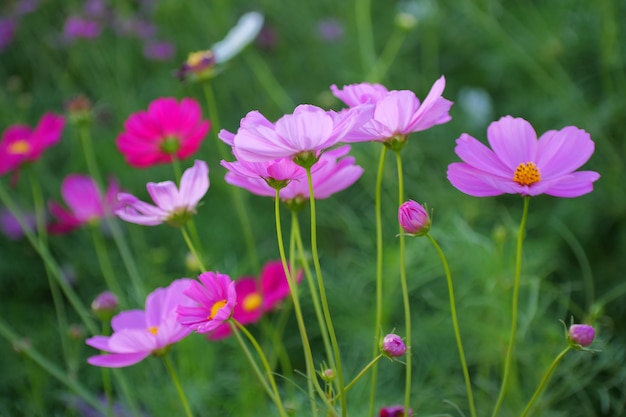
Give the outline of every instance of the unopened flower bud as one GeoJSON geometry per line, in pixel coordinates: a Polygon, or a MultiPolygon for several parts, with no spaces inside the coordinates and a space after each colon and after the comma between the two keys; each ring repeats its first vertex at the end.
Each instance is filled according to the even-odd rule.
{"type": "Polygon", "coordinates": [[[335,376],[335,373],[333,369],[329,368],[328,368],[321,371],[320,374],[321,377],[325,382],[330,383],[334,380],[335,376]]]}
{"type": "Polygon", "coordinates": [[[570,343],[584,347],[588,346],[593,342],[595,335],[595,331],[593,327],[589,325],[583,324],[574,324],[569,327],[568,338],[570,343]]]}
{"type": "Polygon", "coordinates": [[[405,415],[405,411],[404,406],[400,405],[394,405],[396,406],[382,407],[379,413],[379,417],[413,417],[413,410],[409,409],[408,415],[405,415]]]}
{"type": "Polygon", "coordinates": [[[398,214],[398,219],[402,228],[407,234],[415,236],[422,236],[428,233],[431,225],[431,221],[427,211],[422,205],[412,200],[408,200],[399,207],[398,214]]]}
{"type": "Polygon", "coordinates": [[[109,319],[114,315],[118,308],[119,304],[118,300],[116,295],[109,291],[105,291],[97,296],[93,301],[91,305],[92,310],[101,320],[105,321],[109,319]]]}
{"type": "Polygon", "coordinates": [[[387,334],[383,339],[381,345],[381,349],[386,356],[391,357],[399,357],[405,354],[407,349],[405,343],[399,335],[395,334],[387,334]]]}
{"type": "Polygon", "coordinates": [[[75,340],[83,340],[85,336],[85,331],[83,327],[81,325],[77,324],[73,324],[68,327],[68,335],[70,339],[75,340]]]}

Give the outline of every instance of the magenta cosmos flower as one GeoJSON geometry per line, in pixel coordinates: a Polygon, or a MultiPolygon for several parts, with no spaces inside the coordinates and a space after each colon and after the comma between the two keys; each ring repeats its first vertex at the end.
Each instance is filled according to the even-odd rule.
{"type": "Polygon", "coordinates": [[[591,171],[576,171],[590,158],[594,151],[594,144],[587,132],[572,126],[546,132],[538,140],[534,128],[524,119],[506,116],[488,126],[487,137],[492,150],[468,134],[463,134],[456,142],[455,152],[465,162],[449,164],[447,176],[452,185],[464,193],[478,197],[494,196],[506,193],[527,196],[546,194],[558,197],[577,197],[593,191],[593,182],[600,177],[598,173],[591,171]]]}
{"type": "Polygon", "coordinates": [[[237,296],[235,286],[235,282],[227,275],[214,272],[206,272],[199,275],[198,279],[200,282],[193,280],[184,293],[197,303],[192,306],[188,306],[182,305],[178,307],[177,312],[178,322],[183,325],[199,333],[206,333],[214,330],[231,317],[233,310],[237,301],[237,296]]]}
{"type": "Polygon", "coordinates": [[[203,120],[200,105],[194,100],[190,98],[185,98],[179,103],[175,98],[160,98],[151,102],[147,111],[142,111],[132,114],[126,121],[124,125],[125,131],[118,136],[116,143],[119,150],[124,156],[128,164],[141,168],[170,162],[175,158],[181,160],[190,156],[196,152],[210,128],[209,120],[203,120]]]}
{"type": "Polygon", "coordinates": [[[146,187],[152,199],[156,205],[145,203],[133,195],[126,193],[119,193],[117,197],[122,207],[116,210],[115,214],[125,221],[147,226],[151,226],[166,223],[176,226],[181,226],[188,221],[195,212],[196,207],[209,188],[209,170],[205,161],[195,160],[193,167],[189,168],[183,173],[180,183],[180,188],[177,188],[174,182],[168,181],[157,183],[148,183],[146,187]]]}
{"type": "Polygon", "coordinates": [[[405,410],[404,406],[400,405],[396,405],[394,406],[384,407],[380,409],[379,417],[413,417],[414,415],[412,409],[409,409],[408,415],[405,415],[405,410]]]}
{"type": "Polygon", "coordinates": [[[152,354],[158,356],[164,354],[170,345],[179,341],[191,333],[190,328],[180,325],[176,320],[176,309],[180,306],[190,305],[194,302],[184,295],[184,291],[193,280],[185,278],[173,281],[167,288],[158,288],[146,297],[145,311],[139,310],[123,311],[112,318],[111,325],[114,333],[110,336],[95,336],[86,340],[87,345],[105,352],[105,354],[90,357],[87,361],[90,365],[113,368],[129,366],[138,363],[152,354]]]}
{"type": "Polygon", "coordinates": [[[442,75],[433,85],[429,93],[422,103],[411,90],[386,91],[386,88],[378,84],[370,84],[366,83],[349,85],[340,90],[335,85],[330,87],[334,95],[352,108],[357,108],[372,103],[374,104],[373,117],[360,128],[349,133],[343,141],[349,142],[378,141],[389,143],[396,141],[402,144],[406,142],[408,135],[413,132],[422,131],[436,125],[448,122],[451,118],[449,111],[453,103],[442,96],[445,85],[445,79],[442,75]]]}
{"type": "MultiPolygon", "coordinates": [[[[283,268],[281,260],[277,261],[272,261],[265,264],[258,279],[251,277],[244,277],[235,281],[235,289],[237,297],[237,303],[233,310],[232,317],[242,324],[249,324],[258,321],[264,314],[276,309],[285,298],[289,296],[290,292],[288,281],[283,268]]],[[[222,339],[228,336],[232,333],[231,328],[225,323],[221,323],[214,331],[209,334],[208,338],[214,340],[222,339]]],[[[304,278],[301,270],[296,277],[296,282],[300,282],[304,278]]]]}
{"type": "Polygon", "coordinates": [[[67,233],[83,225],[96,222],[106,217],[112,216],[115,210],[122,205],[117,200],[117,195],[120,190],[117,181],[111,178],[106,194],[102,195],[95,181],[90,176],[75,174],[70,174],[63,181],[61,187],[61,194],[69,210],[52,200],[49,204],[49,209],[52,214],[58,221],[48,226],[48,230],[52,233],[67,233]]]}
{"type": "Polygon", "coordinates": [[[261,162],[284,158],[290,158],[300,165],[309,166],[316,162],[320,152],[329,148],[341,141],[353,128],[364,120],[363,115],[368,109],[358,107],[340,114],[326,111],[318,107],[310,105],[299,105],[292,114],[284,115],[274,125],[256,111],[251,112],[244,118],[233,140],[237,158],[253,162],[261,162]]]}
{"type": "Polygon", "coordinates": [[[18,169],[22,163],[36,161],[45,149],[55,144],[60,140],[65,121],[63,117],[50,113],[45,113],[34,129],[25,125],[15,125],[11,126],[5,130],[0,141],[0,175],[18,169]]]}

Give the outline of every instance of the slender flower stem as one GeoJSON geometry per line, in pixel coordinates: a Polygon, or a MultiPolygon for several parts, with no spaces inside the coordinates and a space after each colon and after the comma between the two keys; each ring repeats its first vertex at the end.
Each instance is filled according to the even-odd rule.
{"type": "Polygon", "coordinates": [[[236,327],[240,331],[246,336],[255,349],[264,367],[273,393],[272,397],[282,417],[287,417],[287,415],[281,400],[274,376],[274,374],[264,353],[260,346],[252,334],[240,323],[232,318],[230,320],[236,327]]]}
{"type": "Polygon", "coordinates": [[[430,234],[425,235],[434,246],[440,257],[445,271],[448,287],[450,307],[454,331],[458,350],[461,362],[470,409],[471,416],[476,417],[476,413],[475,408],[472,387],[470,377],[463,348],[461,335],[459,329],[453,285],[449,265],[445,256],[442,250],[438,244],[430,234]]]}
{"type": "Polygon", "coordinates": [[[379,80],[383,78],[397,55],[403,42],[406,37],[408,32],[396,25],[395,28],[390,37],[375,65],[372,68],[369,75],[366,79],[373,80],[379,80]]]}
{"type": "Polygon", "coordinates": [[[117,281],[101,233],[96,227],[91,227],[92,241],[93,239],[94,246],[96,253],[104,279],[109,290],[116,294],[119,297],[121,306],[126,306],[126,297],[117,281]]]}
{"type": "MultiPolygon", "coordinates": [[[[376,65],[376,56],[374,46],[374,38],[370,14],[371,0],[356,0],[355,5],[356,24],[359,43],[359,49],[361,58],[361,62],[364,72],[372,68],[376,65]]],[[[379,81],[376,79],[370,79],[369,82],[374,82],[379,81]]]]}
{"type": "Polygon", "coordinates": [[[357,382],[365,375],[370,368],[373,368],[384,355],[382,354],[378,354],[373,360],[368,363],[350,383],[345,386],[345,388],[344,392],[346,392],[357,382]]]}
{"type": "Polygon", "coordinates": [[[171,360],[168,355],[164,355],[163,358],[166,367],[175,386],[179,396],[187,417],[193,417],[193,415],[188,403],[188,402],[181,385],[178,377],[175,371],[171,360]]]}
{"type": "Polygon", "coordinates": [[[520,417],[526,417],[535,402],[543,390],[548,381],[548,380],[552,373],[555,369],[558,364],[563,358],[572,348],[569,344],[555,359],[550,366],[544,375],[540,383],[526,407],[520,417]]]}
{"type": "MultiPolygon", "coordinates": [[[[410,410],[412,364],[411,343],[411,314],[405,263],[405,236],[401,225],[399,225],[400,257],[400,277],[405,317],[405,338],[408,349],[406,356],[406,370],[405,391],[404,410],[410,410]]],[[[403,171],[400,151],[396,151],[397,172],[398,180],[398,208],[404,201],[403,171]]]]}
{"type": "Polygon", "coordinates": [[[312,382],[318,395],[323,399],[329,408],[329,411],[332,410],[332,406],[326,397],[324,391],[321,387],[315,373],[315,367],[313,359],[309,340],[307,334],[299,299],[297,283],[289,270],[284,247],[280,214],[280,201],[279,190],[276,190],[275,203],[275,221],[279,251],[284,271],[289,284],[290,292],[293,302],[296,319],[301,337],[306,363],[308,380],[312,382]]]}
{"type": "Polygon", "coordinates": [[[521,273],[522,255],[523,242],[524,238],[526,222],[527,221],[530,197],[526,196],[524,199],[524,205],[522,217],[518,233],[515,272],[511,318],[511,327],[508,347],[505,359],[504,370],[500,392],[491,417],[496,417],[502,404],[507,388],[513,357],[513,351],[517,329],[517,322],[519,291],[521,273]]]}
{"type": "MultiPolygon", "coordinates": [[[[252,226],[250,220],[251,216],[248,215],[247,205],[244,204],[244,200],[240,189],[236,187],[229,187],[231,194],[240,223],[246,244],[247,249],[247,253],[255,270],[259,270],[259,263],[256,245],[252,230],[252,226]]],[[[202,83],[210,120],[212,124],[212,130],[215,134],[218,150],[222,159],[228,159],[228,152],[224,143],[220,140],[218,136],[220,128],[218,109],[210,80],[202,83]]]]}
{"type": "MultiPolygon", "coordinates": [[[[375,328],[373,352],[375,358],[379,351],[379,341],[381,336],[382,318],[382,308],[383,292],[382,288],[383,282],[383,248],[382,225],[382,181],[387,150],[387,146],[382,146],[378,167],[375,189],[375,208],[376,230],[376,309],[375,328]]],[[[377,381],[378,365],[375,361],[371,373],[371,382],[370,399],[369,416],[373,417],[375,410],[375,400],[377,385],[377,381]]]]}
{"type": "Polygon", "coordinates": [[[254,69],[254,73],[261,85],[265,90],[269,98],[280,108],[282,112],[289,113],[294,107],[293,101],[280,82],[278,82],[272,71],[264,60],[251,48],[244,53],[245,57],[247,60],[250,67],[254,69]]]}
{"type": "Polygon", "coordinates": [[[344,390],[345,389],[339,348],[331,317],[326,295],[319,258],[317,245],[316,220],[316,210],[313,185],[311,171],[311,167],[307,167],[306,170],[309,189],[309,193],[310,213],[311,219],[310,223],[311,227],[311,247],[314,266],[317,278],[321,302],[325,320],[334,354],[338,386],[338,395],[340,399],[342,413],[342,417],[345,417],[347,413],[347,405],[344,390]]]}
{"type": "Polygon", "coordinates": [[[84,155],[87,166],[88,171],[98,186],[102,187],[104,185],[102,177],[100,173],[97,165],[89,128],[90,124],[88,123],[80,123],[78,126],[79,134],[79,138],[82,145],[84,155]]]}
{"type": "Polygon", "coordinates": [[[201,259],[198,254],[184,226],[180,228],[184,239],[189,249],[192,254],[196,259],[200,268],[201,272],[206,272],[207,270],[204,266],[201,259]]]}

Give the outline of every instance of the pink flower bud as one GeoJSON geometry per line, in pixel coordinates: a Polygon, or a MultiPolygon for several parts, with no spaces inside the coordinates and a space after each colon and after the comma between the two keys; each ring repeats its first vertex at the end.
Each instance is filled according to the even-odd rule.
{"type": "Polygon", "coordinates": [[[588,346],[592,343],[595,336],[595,331],[593,327],[589,325],[583,324],[575,324],[570,326],[568,336],[570,342],[584,347],[588,346]]]}
{"type": "Polygon", "coordinates": [[[382,407],[379,413],[379,417],[413,417],[413,410],[409,409],[408,415],[405,415],[405,408],[401,405],[394,405],[396,406],[382,407]]]}
{"type": "Polygon", "coordinates": [[[92,311],[101,319],[105,321],[109,319],[115,314],[118,308],[119,304],[118,300],[116,295],[109,291],[105,291],[97,296],[93,301],[91,305],[92,311]]]}
{"type": "Polygon", "coordinates": [[[427,211],[423,206],[412,200],[408,200],[399,207],[398,214],[398,219],[401,226],[405,232],[411,235],[420,236],[427,234],[430,228],[431,221],[427,211]]]}
{"type": "Polygon", "coordinates": [[[399,335],[393,334],[387,334],[383,339],[381,345],[381,349],[386,356],[393,357],[399,357],[405,354],[407,349],[405,343],[399,335]]]}

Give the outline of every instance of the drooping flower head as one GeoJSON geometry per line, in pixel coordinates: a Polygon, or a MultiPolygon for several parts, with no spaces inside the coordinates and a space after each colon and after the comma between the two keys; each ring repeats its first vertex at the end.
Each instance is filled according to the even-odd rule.
{"type": "Polygon", "coordinates": [[[184,98],[179,102],[173,98],[160,98],[151,102],[147,111],[140,111],[131,115],[124,123],[125,131],[118,136],[116,142],[118,149],[124,156],[128,164],[140,168],[171,162],[175,158],[182,161],[192,155],[198,150],[210,127],[209,120],[202,120],[202,109],[196,100],[189,98],[184,98]]]}
{"type": "Polygon", "coordinates": [[[399,207],[398,214],[398,220],[403,230],[407,233],[414,236],[422,236],[428,233],[431,225],[430,217],[426,209],[418,203],[412,200],[408,200],[399,207]]]}
{"type": "Polygon", "coordinates": [[[224,39],[216,43],[208,50],[194,52],[189,54],[188,58],[185,62],[178,70],[175,74],[182,80],[189,78],[199,81],[212,78],[215,74],[215,67],[229,60],[243,49],[255,39],[261,30],[263,26],[264,19],[263,15],[257,12],[250,12],[241,16],[238,22],[228,33],[224,39]]]}
{"type": "Polygon", "coordinates": [[[195,301],[195,305],[189,306],[185,306],[181,305],[177,310],[177,319],[180,324],[189,328],[199,333],[206,333],[214,330],[231,317],[234,308],[237,301],[237,296],[235,286],[235,282],[227,275],[214,272],[204,272],[197,277],[199,281],[193,280],[184,292],[188,297],[195,301]]]}
{"type": "Polygon", "coordinates": [[[34,129],[25,125],[12,125],[4,131],[0,143],[0,176],[11,171],[16,171],[23,163],[35,161],[39,158],[45,149],[55,144],[59,141],[65,122],[64,118],[51,113],[45,113],[34,129]]]}
{"type": "Polygon", "coordinates": [[[183,173],[180,183],[180,188],[177,188],[174,182],[168,181],[157,183],[148,183],[146,187],[152,199],[156,205],[145,203],[133,195],[126,193],[119,193],[117,197],[122,207],[116,210],[115,214],[125,221],[147,226],[152,226],[166,223],[176,226],[181,226],[188,221],[195,212],[198,204],[209,188],[209,169],[205,161],[195,160],[193,167],[189,168],[183,173]]]}
{"type": "Polygon", "coordinates": [[[113,178],[109,182],[109,186],[104,196],[95,182],[90,176],[75,174],[70,174],[62,181],[61,194],[69,210],[54,201],[49,202],[49,210],[57,221],[49,225],[48,230],[52,233],[67,233],[86,224],[93,224],[106,217],[113,215],[114,211],[121,206],[116,197],[120,190],[118,183],[113,178]]]}
{"type": "Polygon", "coordinates": [[[433,85],[429,93],[422,103],[411,90],[394,90],[385,92],[385,88],[377,84],[360,84],[347,86],[341,91],[335,86],[330,87],[333,94],[352,108],[356,108],[370,103],[374,103],[373,117],[359,129],[354,130],[347,135],[344,141],[349,142],[380,141],[395,150],[400,150],[406,142],[410,133],[422,131],[436,125],[448,122],[451,118],[449,111],[453,103],[442,96],[445,85],[445,79],[442,75],[433,85]]]}
{"type": "Polygon", "coordinates": [[[178,323],[176,319],[176,309],[180,306],[192,305],[193,301],[184,295],[184,291],[193,280],[186,278],[173,281],[167,288],[158,288],[146,297],[145,310],[130,310],[121,312],[112,318],[111,325],[114,333],[110,336],[95,336],[86,340],[86,344],[107,353],[90,357],[87,361],[90,365],[113,368],[129,366],[137,363],[151,355],[159,356],[164,354],[170,345],[179,341],[191,333],[190,329],[178,323]]]}
{"type": "Polygon", "coordinates": [[[453,163],[449,165],[447,176],[454,187],[467,194],[478,197],[494,196],[504,194],[519,194],[523,196],[536,196],[542,194],[568,198],[581,196],[593,191],[593,183],[600,177],[598,173],[591,171],[576,171],[590,158],[594,151],[594,144],[587,132],[572,126],[546,132],[538,140],[534,128],[524,119],[506,116],[488,126],[487,136],[491,149],[466,133],[456,140],[455,152],[464,162],[453,163]]]}

